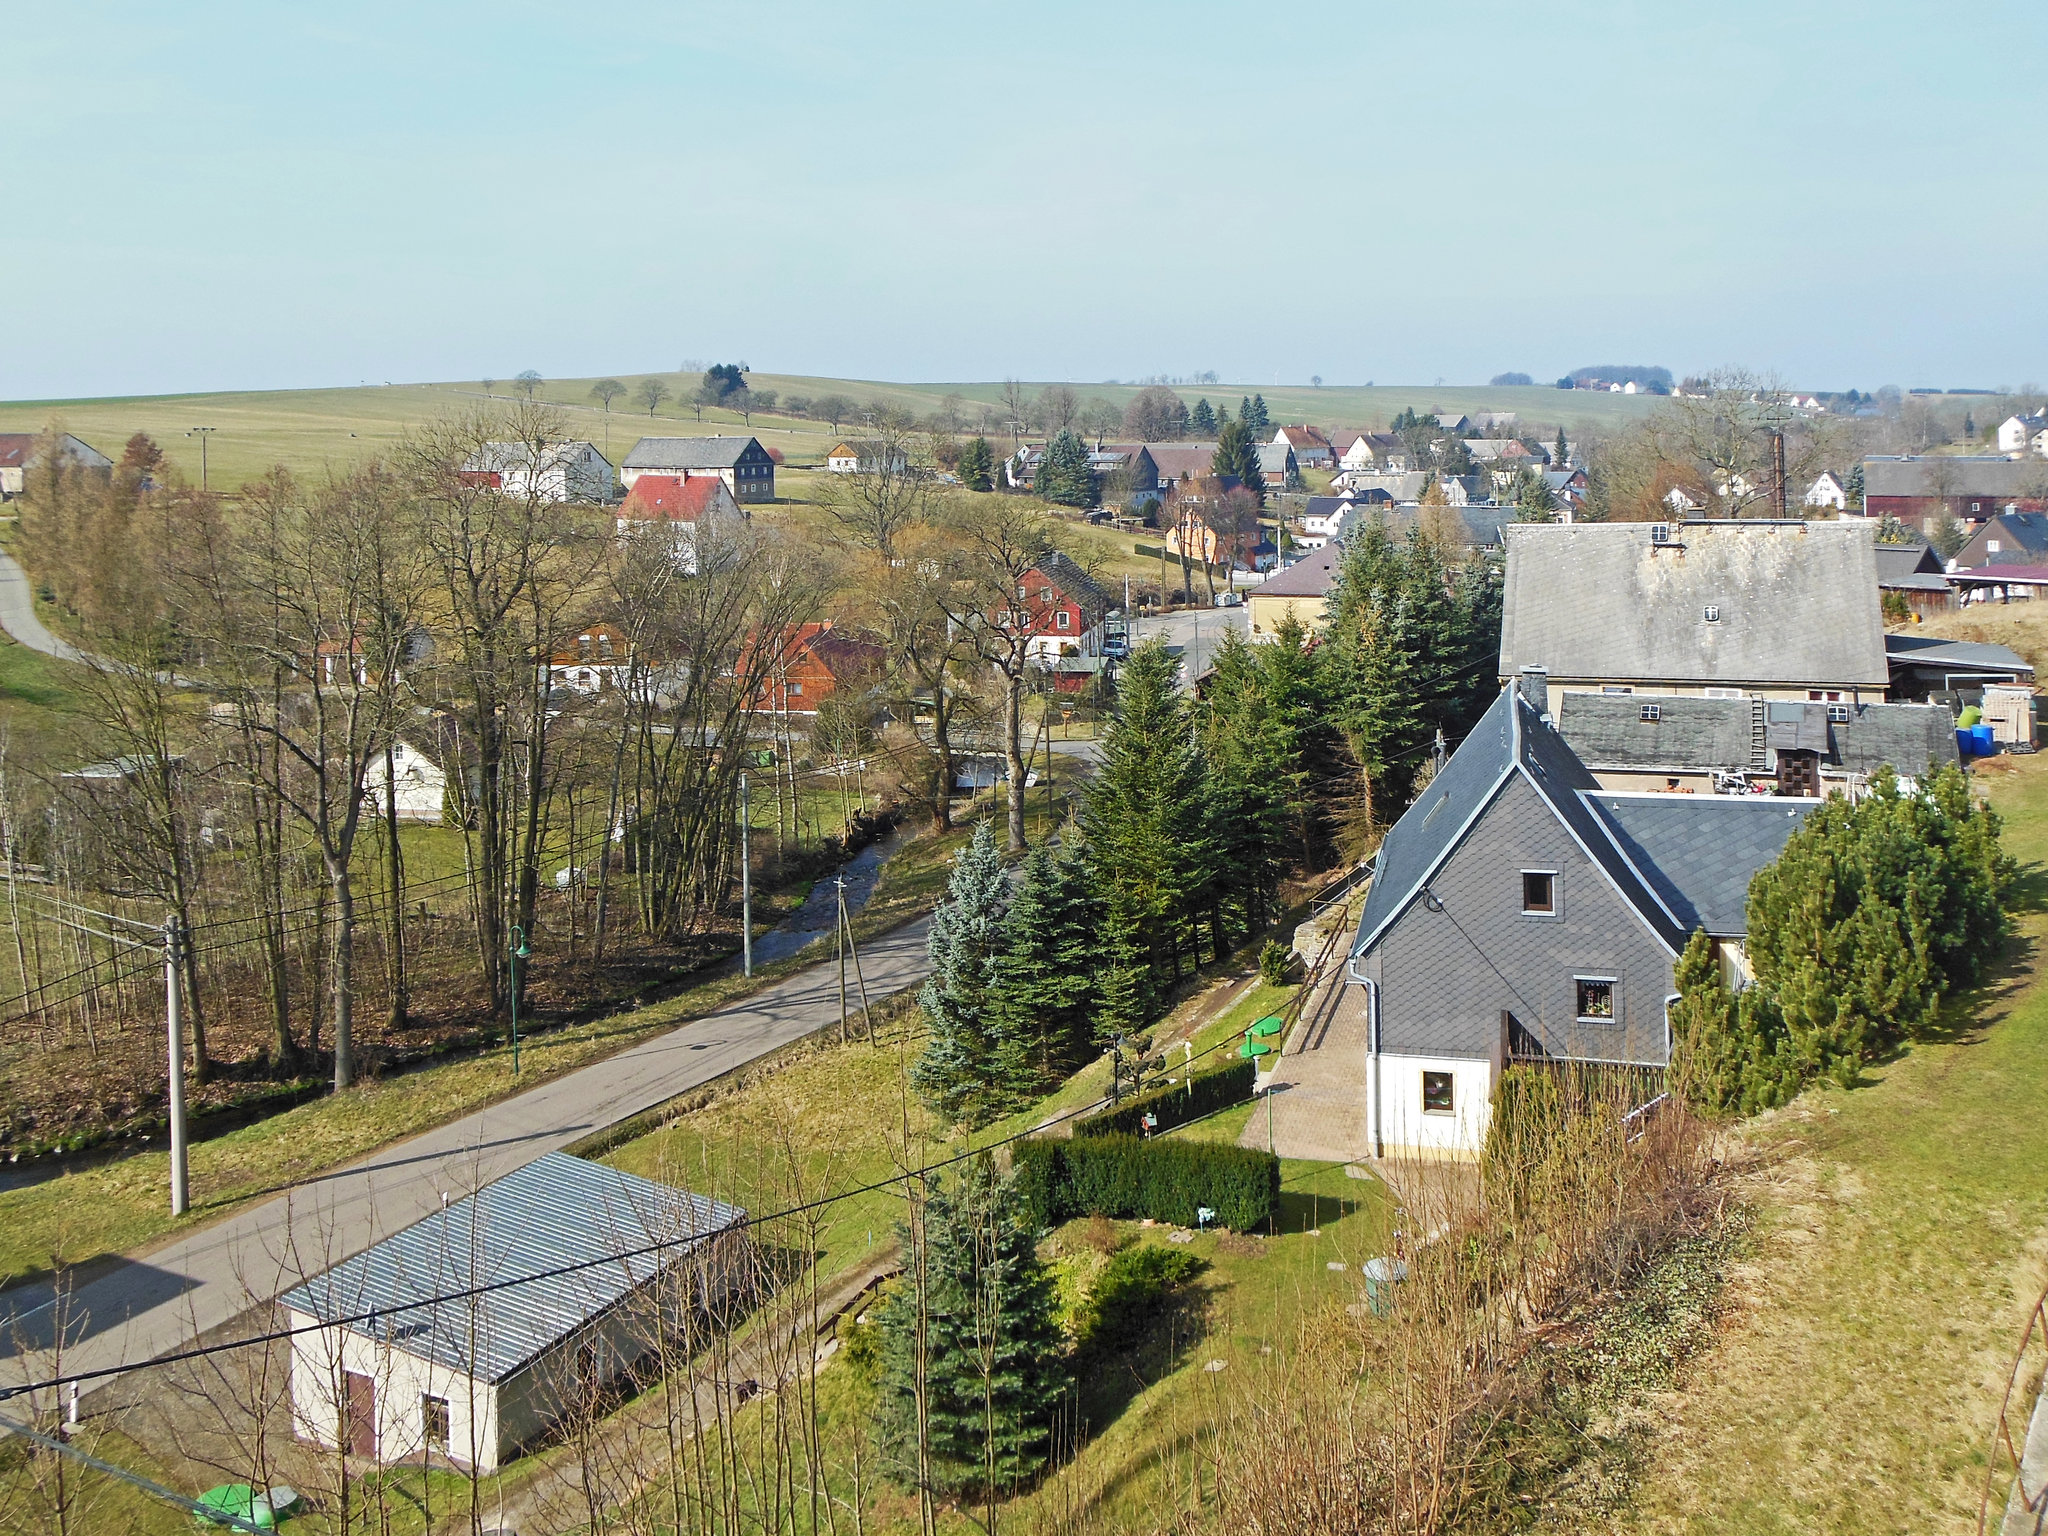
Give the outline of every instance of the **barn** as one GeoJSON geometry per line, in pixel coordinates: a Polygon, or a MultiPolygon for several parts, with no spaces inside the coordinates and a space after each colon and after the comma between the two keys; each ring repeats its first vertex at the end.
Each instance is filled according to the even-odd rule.
{"type": "Polygon", "coordinates": [[[692,1310],[718,1307],[744,1283],[748,1237],[742,1209],[553,1151],[285,1293],[281,1301],[292,1336],[291,1393],[296,1434],[381,1464],[433,1458],[489,1472],[547,1433],[577,1403],[613,1388],[692,1310]]]}

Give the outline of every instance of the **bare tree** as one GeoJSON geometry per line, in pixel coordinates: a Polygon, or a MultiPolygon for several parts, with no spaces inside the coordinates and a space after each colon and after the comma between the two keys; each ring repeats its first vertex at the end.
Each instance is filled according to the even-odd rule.
{"type": "Polygon", "coordinates": [[[642,380],[633,392],[635,401],[645,408],[651,419],[657,408],[670,397],[671,391],[665,382],[658,378],[649,377],[642,380]]]}
{"type": "Polygon", "coordinates": [[[1049,435],[1074,428],[1080,419],[1082,407],[1078,397],[1071,388],[1063,384],[1053,384],[1042,390],[1032,405],[1032,418],[1037,428],[1049,435]]]}
{"type": "Polygon", "coordinates": [[[880,601],[902,719],[929,724],[932,757],[927,787],[934,830],[950,829],[956,731],[979,716],[981,706],[961,675],[978,654],[968,630],[956,623],[947,601],[948,587],[955,579],[957,547],[949,535],[933,529],[902,560],[890,563],[878,574],[880,601]]]}
{"type": "Polygon", "coordinates": [[[1000,396],[1005,422],[1013,434],[1013,446],[1020,440],[1022,430],[1030,418],[1030,407],[1024,385],[1018,379],[1006,378],[1003,382],[1000,396]]]}
{"type": "Polygon", "coordinates": [[[939,485],[914,434],[903,428],[892,415],[878,418],[856,445],[860,465],[854,473],[827,476],[818,496],[821,504],[840,525],[887,561],[895,558],[897,540],[908,528],[930,521],[937,498],[939,485]]]}

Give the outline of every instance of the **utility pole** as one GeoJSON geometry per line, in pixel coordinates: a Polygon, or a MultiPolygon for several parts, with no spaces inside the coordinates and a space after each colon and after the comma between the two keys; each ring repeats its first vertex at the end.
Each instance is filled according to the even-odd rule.
{"type": "MultiPolygon", "coordinates": [[[[844,952],[851,956],[863,1012],[868,1042],[872,1048],[876,1043],[872,1013],[852,932],[844,895],[844,877],[839,880],[838,903],[839,931],[844,952]]],[[[842,1015],[844,1011],[843,991],[844,979],[842,967],[842,1015]]]]}
{"type": "Polygon", "coordinates": [[[1772,434],[1776,505],[1778,519],[1783,520],[1788,517],[1784,435],[1781,430],[1772,434]]]}
{"type": "Polygon", "coordinates": [[[508,959],[508,972],[510,1003],[510,1032],[513,1076],[520,1073],[520,1041],[518,1025],[519,985],[518,965],[520,961],[529,958],[531,953],[521,926],[514,924],[511,929],[508,959]]]}
{"type": "Polygon", "coordinates": [[[218,429],[208,426],[189,429],[186,434],[189,437],[196,436],[200,439],[202,459],[202,492],[208,488],[208,457],[207,453],[208,437],[218,429]]]}
{"type": "Polygon", "coordinates": [[[840,920],[836,933],[838,953],[839,1034],[842,1047],[848,1043],[846,969],[846,937],[844,897],[844,879],[842,874],[834,879],[838,890],[838,913],[840,920]]]}
{"type": "Polygon", "coordinates": [[[174,1217],[186,1214],[189,1208],[188,1143],[184,1074],[184,1050],[179,973],[182,935],[176,913],[168,914],[163,927],[163,945],[167,1032],[167,1099],[170,1145],[171,1210],[174,1217]]]}
{"type": "Polygon", "coordinates": [[[749,783],[747,775],[743,770],[740,775],[740,795],[743,919],[743,976],[752,976],[751,922],[750,812],[749,805],[749,783]]]}

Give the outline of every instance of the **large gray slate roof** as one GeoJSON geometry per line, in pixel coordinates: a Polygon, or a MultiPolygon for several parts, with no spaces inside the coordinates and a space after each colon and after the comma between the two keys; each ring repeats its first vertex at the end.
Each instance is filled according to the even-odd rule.
{"type": "Polygon", "coordinates": [[[1861,521],[1801,523],[1722,522],[1670,525],[1670,542],[1659,545],[1647,524],[1510,524],[1503,529],[1507,568],[1499,668],[1504,677],[1532,664],[1547,667],[1553,679],[1626,679],[1749,685],[1835,685],[1883,690],[1889,682],[1870,526],[1861,521]]]}
{"type": "Polygon", "coordinates": [[[1567,692],[1558,704],[1557,729],[1581,759],[1594,767],[1629,767],[1674,771],[1742,767],[1748,763],[1751,749],[1751,709],[1749,701],[1567,692]],[[1644,704],[1656,704],[1659,718],[1651,722],[1641,719],[1644,704]]]}
{"type": "Polygon", "coordinates": [[[1616,840],[1649,875],[1661,898],[1688,932],[1699,927],[1715,937],[1740,937],[1746,930],[1746,895],[1753,874],[1776,858],[1791,834],[1819,804],[1819,800],[1757,796],[1695,796],[1601,791],[1589,797],[1612,830],[1616,840]]]}
{"type": "Polygon", "coordinates": [[[622,468],[641,470],[687,469],[722,469],[736,466],[749,447],[759,447],[753,436],[707,436],[703,437],[641,437],[622,462],[622,468]]]}
{"type": "Polygon", "coordinates": [[[1916,457],[1870,457],[1863,460],[1866,496],[1981,496],[2000,501],[2040,496],[2048,491],[2048,463],[2038,459],[2011,460],[2000,456],[1940,456],[1916,457]]]}
{"type": "Polygon", "coordinates": [[[742,1209],[553,1151],[286,1293],[283,1304],[325,1322],[376,1314],[349,1330],[490,1382],[500,1382],[613,1306],[694,1247],[745,1218],[742,1209]],[[432,1298],[483,1286],[498,1286],[480,1296],[422,1305],[432,1298]],[[508,1284],[571,1265],[589,1265],[571,1273],[508,1284]],[[642,1252],[655,1243],[671,1244],[657,1253],[642,1252]]]}

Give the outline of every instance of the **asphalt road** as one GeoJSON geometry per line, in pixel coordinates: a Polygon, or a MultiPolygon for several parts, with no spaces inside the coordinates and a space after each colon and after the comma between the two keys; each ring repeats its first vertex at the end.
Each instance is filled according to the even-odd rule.
{"type": "Polygon", "coordinates": [[[11,555],[0,551],[0,626],[15,640],[33,650],[69,661],[84,660],[82,653],[50,632],[35,614],[32,591],[25,571],[11,555]]]}
{"type": "MultiPolygon", "coordinates": [[[[122,1264],[76,1291],[63,1361],[65,1374],[143,1361],[181,1346],[432,1212],[446,1194],[456,1198],[491,1180],[838,1022],[837,968],[829,959],[739,1002],[609,1058],[292,1188],[122,1264]]],[[[0,1297],[0,1385],[47,1372],[52,1315],[49,1287],[26,1287],[0,1297]]],[[[887,995],[915,983],[925,972],[927,919],[919,919],[862,948],[861,964],[871,995],[887,995]]]]}
{"type": "Polygon", "coordinates": [[[1249,609],[1241,606],[1218,609],[1196,609],[1134,619],[1130,624],[1132,645],[1163,634],[1170,647],[1178,648],[1182,656],[1184,686],[1208,666],[1227,629],[1235,629],[1242,635],[1248,634],[1249,609]]]}

